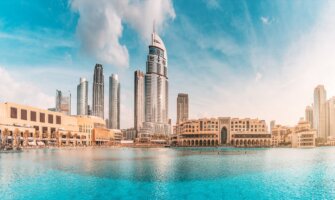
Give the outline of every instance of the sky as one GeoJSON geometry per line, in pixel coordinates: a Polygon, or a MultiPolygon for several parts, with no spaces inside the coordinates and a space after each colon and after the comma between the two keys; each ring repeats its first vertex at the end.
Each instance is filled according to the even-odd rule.
{"type": "MultiPolygon", "coordinates": [[[[89,82],[89,104],[92,104],[92,85],[94,65],[99,62],[104,66],[105,84],[105,102],[108,102],[108,77],[113,73],[118,74],[121,82],[121,128],[129,128],[133,126],[134,94],[134,70],[144,71],[150,36],[153,29],[153,22],[167,49],[168,59],[169,94],[169,116],[175,123],[176,115],[176,99],[178,93],[189,93],[190,118],[217,117],[246,117],[273,120],[280,124],[295,125],[304,114],[305,107],[313,103],[313,90],[319,84],[323,84],[327,91],[328,98],[335,94],[335,2],[323,0],[261,0],[257,1],[237,0],[118,0],[1,0],[0,5],[0,102],[13,102],[45,108],[55,107],[55,89],[72,92],[72,113],[76,114],[76,89],[80,77],[86,77],[89,82]]],[[[105,117],[108,112],[108,104],[105,104],[105,117]]]]}

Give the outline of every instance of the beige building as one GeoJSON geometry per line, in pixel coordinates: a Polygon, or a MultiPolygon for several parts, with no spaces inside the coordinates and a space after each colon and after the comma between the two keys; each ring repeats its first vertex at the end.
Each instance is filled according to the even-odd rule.
{"type": "Polygon", "coordinates": [[[267,126],[265,120],[252,119],[248,118],[243,119],[233,118],[231,121],[231,145],[241,147],[266,147],[271,146],[271,134],[268,133],[267,126]]]}
{"type": "MultiPolygon", "coordinates": [[[[61,113],[18,104],[12,103],[0,103],[0,128],[1,144],[9,144],[27,146],[45,145],[54,146],[65,146],[88,145],[94,145],[98,139],[93,137],[94,129],[105,129],[105,121],[99,117],[91,116],[70,116],[61,113]]],[[[118,137],[114,137],[116,140],[118,137]]]]}
{"type": "Polygon", "coordinates": [[[195,120],[189,120],[182,123],[176,125],[175,130],[175,135],[171,138],[172,142],[172,145],[181,146],[208,146],[227,145],[231,145],[241,147],[256,147],[271,146],[271,134],[268,133],[266,124],[264,120],[252,119],[247,118],[243,119],[236,118],[222,117],[217,118],[213,118],[207,119],[207,118],[195,120]]]}
{"type": "Polygon", "coordinates": [[[312,129],[313,127],[314,129],[313,120],[313,108],[311,106],[307,106],[305,110],[305,121],[309,122],[309,123],[312,129]]]}
{"type": "Polygon", "coordinates": [[[276,147],[281,146],[286,146],[291,145],[291,135],[293,131],[294,133],[294,128],[286,126],[283,126],[278,124],[273,127],[271,133],[272,131],[272,146],[276,147]]]}
{"type": "Polygon", "coordinates": [[[315,147],[316,134],[316,130],[312,129],[311,128],[309,123],[305,121],[301,120],[300,120],[298,124],[298,125],[295,126],[294,131],[292,134],[292,147],[295,148],[310,148],[315,147]]]}
{"type": "Polygon", "coordinates": [[[327,99],[326,106],[326,128],[327,140],[329,136],[335,137],[335,97],[333,97],[328,100],[327,99]]]}
{"type": "Polygon", "coordinates": [[[326,121],[326,97],[327,99],[326,91],[323,85],[318,85],[314,90],[314,94],[313,113],[313,126],[317,131],[317,137],[322,139],[325,140],[327,139],[326,121]]]}

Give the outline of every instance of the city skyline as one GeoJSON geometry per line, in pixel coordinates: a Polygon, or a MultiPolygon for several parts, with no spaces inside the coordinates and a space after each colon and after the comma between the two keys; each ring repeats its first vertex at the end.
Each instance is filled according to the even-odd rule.
{"type": "MultiPolygon", "coordinates": [[[[330,96],[335,95],[335,84],[331,79],[335,72],[332,68],[335,64],[331,54],[335,41],[331,37],[335,31],[331,14],[335,7],[332,2],[323,1],[316,3],[306,0],[304,5],[287,1],[275,1],[275,9],[266,3],[252,5],[242,0],[239,5],[225,1],[207,1],[213,3],[197,2],[192,5],[198,14],[213,13],[202,20],[212,19],[206,23],[197,17],[188,9],[191,5],[184,1],[159,1],[136,5],[129,2],[123,5],[122,9],[130,8],[136,10],[138,6],[154,8],[158,11],[144,17],[143,22],[136,21],[136,17],[115,11],[117,19],[121,20],[117,31],[108,24],[97,24],[97,32],[102,33],[93,45],[94,30],[88,32],[82,26],[92,25],[89,20],[91,13],[87,13],[85,7],[97,8],[97,4],[63,1],[63,5],[54,6],[46,1],[44,6],[51,7],[52,16],[60,20],[49,25],[53,18],[47,17],[31,22],[29,26],[21,21],[31,14],[28,10],[15,18],[8,12],[12,9],[7,7],[0,19],[0,42],[2,46],[0,64],[2,92],[0,100],[34,105],[44,108],[53,107],[55,103],[54,92],[58,87],[65,91],[69,90],[75,95],[78,77],[87,77],[91,88],[93,82],[92,69],[96,62],[104,65],[105,74],[117,73],[122,81],[123,89],[121,95],[122,128],[133,127],[134,120],[133,73],[136,69],[144,69],[148,39],[152,30],[152,21],[156,19],[157,31],[164,41],[169,51],[169,78],[174,79],[169,88],[169,98],[174,100],[179,92],[187,92],[192,99],[190,119],[203,117],[230,116],[261,117],[268,121],[273,120],[281,124],[295,124],[304,114],[305,107],[313,102],[312,89],[319,84],[325,85],[330,96]],[[113,56],[108,59],[103,59],[110,52],[99,49],[102,43],[114,49],[120,59],[111,64],[113,56]],[[79,43],[85,44],[92,52],[81,51],[82,47],[79,43]],[[20,54],[9,54],[14,45],[20,54]],[[224,9],[229,13],[218,20],[216,16],[221,16],[224,9]],[[286,15],[281,14],[288,8],[293,11],[286,15]],[[283,108],[290,109],[290,116],[285,113],[283,108]],[[212,29],[206,37],[204,30],[212,29]],[[242,10],[233,14],[236,9],[242,10]],[[71,19],[66,21],[61,17],[71,19]],[[251,32],[250,38],[246,36],[251,32]],[[101,55],[96,54],[100,51],[101,55]]],[[[170,101],[169,115],[176,123],[176,101],[170,101]]],[[[33,3],[27,6],[33,11],[37,11],[40,6],[33,3]]],[[[114,10],[118,3],[110,3],[106,9],[114,10]]],[[[72,98],[72,113],[76,112],[76,101],[72,98]]],[[[33,18],[41,18],[43,13],[35,12],[33,18]]],[[[107,117],[108,105],[105,104],[104,112],[107,117]]],[[[21,10],[27,8],[21,5],[14,8],[21,10]]],[[[92,98],[90,89],[89,94],[89,102],[91,106],[92,98]]],[[[105,103],[108,97],[105,88],[105,103]]],[[[105,19],[109,16],[99,16],[105,19]]]]}

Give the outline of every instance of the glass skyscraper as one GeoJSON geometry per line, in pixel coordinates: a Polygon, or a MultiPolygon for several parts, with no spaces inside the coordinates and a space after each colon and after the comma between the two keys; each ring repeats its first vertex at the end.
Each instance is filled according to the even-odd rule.
{"type": "Polygon", "coordinates": [[[168,80],[167,69],[168,63],[167,52],[164,44],[160,37],[154,32],[152,34],[151,43],[149,46],[149,53],[147,57],[146,67],[145,82],[145,121],[144,126],[150,129],[152,134],[170,134],[170,126],[168,123],[168,80]]]}
{"type": "Polygon", "coordinates": [[[117,74],[112,74],[109,78],[109,122],[108,124],[110,129],[120,129],[120,84],[119,79],[117,74]]]}
{"type": "Polygon", "coordinates": [[[77,87],[77,115],[88,115],[88,80],[87,82],[86,78],[80,78],[80,82],[77,87]]]}
{"type": "Polygon", "coordinates": [[[92,115],[100,117],[103,119],[104,119],[104,83],[103,66],[100,64],[96,64],[95,67],[94,71],[93,84],[93,96],[92,111],[92,115]]]}
{"type": "Polygon", "coordinates": [[[187,121],[189,116],[189,105],[188,94],[180,93],[179,92],[177,99],[177,124],[187,121]]]}
{"type": "Polygon", "coordinates": [[[144,73],[139,70],[136,70],[134,74],[134,127],[136,131],[139,131],[140,128],[142,128],[144,120],[145,120],[145,100],[144,77],[144,73]]]}

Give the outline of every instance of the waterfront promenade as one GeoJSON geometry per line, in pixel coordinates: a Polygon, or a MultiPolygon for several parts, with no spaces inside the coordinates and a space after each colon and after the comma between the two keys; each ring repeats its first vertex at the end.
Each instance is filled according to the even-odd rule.
{"type": "Polygon", "coordinates": [[[3,200],[12,199],[98,199],[311,199],[335,199],[335,147],[321,147],[311,149],[294,149],[288,148],[262,149],[220,148],[83,148],[36,149],[24,150],[19,153],[6,153],[0,154],[0,193],[3,200]]]}

